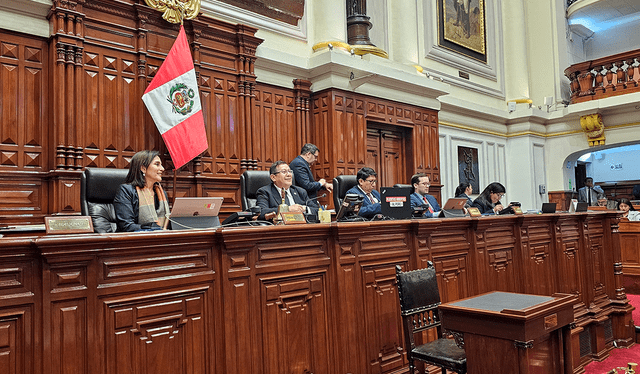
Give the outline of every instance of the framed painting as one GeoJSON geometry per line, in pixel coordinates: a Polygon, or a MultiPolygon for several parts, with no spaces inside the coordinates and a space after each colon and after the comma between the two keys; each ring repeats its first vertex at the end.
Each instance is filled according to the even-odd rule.
{"type": "Polygon", "coordinates": [[[481,192],[479,182],[478,150],[477,148],[466,147],[458,146],[458,161],[459,183],[470,183],[473,188],[473,193],[477,194],[481,192]]]}
{"type": "Polygon", "coordinates": [[[486,63],[487,59],[486,46],[485,7],[484,0],[437,0],[438,4],[438,35],[439,33],[438,41],[440,46],[454,51],[479,61],[486,63]]]}

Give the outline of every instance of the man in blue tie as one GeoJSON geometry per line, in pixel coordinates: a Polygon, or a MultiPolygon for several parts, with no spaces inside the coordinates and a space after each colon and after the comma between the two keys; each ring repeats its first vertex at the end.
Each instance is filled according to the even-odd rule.
{"type": "Polygon", "coordinates": [[[377,181],[377,174],[374,169],[367,167],[362,167],[357,173],[357,177],[358,185],[347,191],[347,194],[357,194],[364,197],[362,206],[357,214],[365,218],[372,218],[377,214],[381,214],[381,198],[379,192],[375,188],[377,181]]]}
{"type": "Polygon", "coordinates": [[[411,201],[411,208],[425,208],[424,217],[437,217],[441,208],[436,200],[433,196],[428,194],[430,185],[430,177],[423,173],[419,173],[412,176],[411,181],[412,188],[411,201]]]}

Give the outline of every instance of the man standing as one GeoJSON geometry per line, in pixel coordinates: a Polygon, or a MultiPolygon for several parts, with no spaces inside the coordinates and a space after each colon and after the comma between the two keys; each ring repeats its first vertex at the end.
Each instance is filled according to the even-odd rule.
{"type": "Polygon", "coordinates": [[[590,176],[585,179],[585,187],[580,188],[578,192],[579,192],[578,199],[579,202],[587,202],[589,206],[593,206],[597,205],[597,201],[605,196],[603,189],[599,186],[593,186],[593,180],[590,176]]]}
{"type": "Polygon", "coordinates": [[[363,204],[358,213],[358,215],[367,218],[371,218],[377,214],[381,214],[381,198],[379,192],[374,189],[377,182],[377,174],[372,168],[364,167],[357,172],[357,177],[358,185],[347,191],[347,194],[357,194],[364,197],[363,204]]]}
{"type": "Polygon", "coordinates": [[[434,197],[428,194],[430,185],[430,179],[425,173],[419,173],[412,176],[411,181],[412,188],[411,201],[411,208],[425,208],[424,217],[437,217],[440,210],[440,206],[434,197]]]}
{"type": "Polygon", "coordinates": [[[270,178],[273,182],[266,186],[260,188],[257,192],[257,204],[261,209],[259,219],[264,220],[266,214],[277,212],[279,205],[283,202],[289,206],[289,212],[295,212],[308,213],[317,215],[318,207],[316,200],[309,200],[305,190],[296,186],[292,186],[293,174],[286,162],[280,160],[273,163],[270,168],[270,178]]]}
{"type": "Polygon", "coordinates": [[[333,186],[324,179],[320,179],[317,183],[314,179],[310,166],[316,162],[319,156],[319,151],[318,147],[311,143],[307,143],[302,148],[299,156],[290,162],[290,168],[292,169],[297,186],[305,189],[310,199],[316,198],[318,190],[325,189],[331,193],[333,186]]]}

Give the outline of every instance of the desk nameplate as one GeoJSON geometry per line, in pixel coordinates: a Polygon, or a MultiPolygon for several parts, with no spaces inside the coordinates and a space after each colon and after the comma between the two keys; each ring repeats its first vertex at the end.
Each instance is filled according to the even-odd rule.
{"type": "Polygon", "coordinates": [[[65,234],[88,233],[94,233],[91,217],[89,216],[58,216],[56,217],[45,217],[45,222],[46,234],[65,234]]]}

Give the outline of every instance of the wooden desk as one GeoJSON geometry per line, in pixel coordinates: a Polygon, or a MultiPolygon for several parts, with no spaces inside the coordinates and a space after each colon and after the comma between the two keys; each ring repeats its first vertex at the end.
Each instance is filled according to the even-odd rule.
{"type": "MultiPolygon", "coordinates": [[[[0,373],[33,374],[46,373],[110,374],[124,372],[235,374],[246,373],[405,374],[407,364],[395,277],[396,264],[408,270],[426,267],[427,260],[435,263],[441,300],[446,303],[494,291],[550,296],[559,293],[578,295],[572,302],[576,326],[570,333],[573,373],[580,373],[589,361],[605,359],[612,347],[633,345],[632,309],[622,287],[617,211],[564,214],[451,218],[212,229],[184,231],[3,237],[0,242],[0,373]]],[[[539,354],[535,349],[526,349],[527,354],[539,354]]],[[[513,340],[530,341],[528,335],[513,340]]]]}
{"type": "Polygon", "coordinates": [[[442,325],[444,329],[463,335],[464,346],[467,356],[468,374],[506,372],[522,374],[539,373],[573,373],[570,350],[571,346],[569,326],[574,320],[573,307],[576,298],[574,295],[560,294],[544,296],[504,292],[492,292],[441,305],[442,325]]]}

